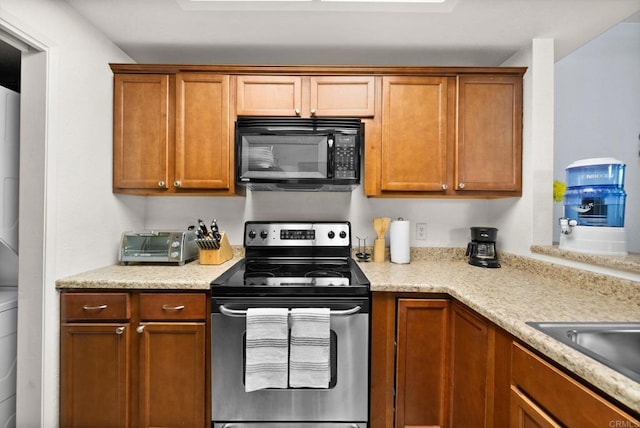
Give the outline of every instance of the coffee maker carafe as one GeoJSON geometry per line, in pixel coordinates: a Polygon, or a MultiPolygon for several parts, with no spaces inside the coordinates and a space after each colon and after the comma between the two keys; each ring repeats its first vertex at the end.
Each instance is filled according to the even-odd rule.
{"type": "Polygon", "coordinates": [[[496,248],[497,233],[498,229],[489,227],[471,227],[471,242],[468,243],[466,253],[465,255],[469,257],[469,264],[476,266],[491,268],[499,268],[498,256],[496,248]]]}

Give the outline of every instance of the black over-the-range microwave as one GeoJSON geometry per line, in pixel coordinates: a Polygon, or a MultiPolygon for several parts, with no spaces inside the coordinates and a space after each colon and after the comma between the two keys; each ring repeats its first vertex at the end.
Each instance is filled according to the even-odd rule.
{"type": "Polygon", "coordinates": [[[364,143],[364,124],[360,119],[350,118],[299,118],[277,117],[239,117],[236,122],[235,132],[236,184],[255,190],[328,191],[352,191],[360,182],[362,158],[364,143]]]}

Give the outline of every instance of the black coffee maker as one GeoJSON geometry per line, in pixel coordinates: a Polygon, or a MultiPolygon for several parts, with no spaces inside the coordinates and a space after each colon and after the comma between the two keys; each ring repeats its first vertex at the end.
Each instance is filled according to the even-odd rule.
{"type": "Polygon", "coordinates": [[[465,255],[469,257],[469,264],[476,266],[491,268],[499,268],[498,256],[496,248],[497,233],[498,229],[489,227],[471,227],[471,242],[468,243],[466,253],[465,255]]]}

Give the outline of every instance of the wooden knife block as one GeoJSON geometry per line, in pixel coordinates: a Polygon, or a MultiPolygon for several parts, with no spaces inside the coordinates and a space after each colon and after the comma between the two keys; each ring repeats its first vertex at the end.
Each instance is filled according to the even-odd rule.
{"type": "Polygon", "coordinates": [[[216,249],[199,249],[199,263],[205,265],[216,265],[221,264],[233,258],[233,250],[224,231],[221,234],[220,248],[216,249]]]}

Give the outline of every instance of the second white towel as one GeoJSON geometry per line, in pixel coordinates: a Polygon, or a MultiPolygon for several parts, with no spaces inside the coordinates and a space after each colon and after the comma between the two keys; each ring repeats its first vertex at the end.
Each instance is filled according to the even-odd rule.
{"type": "Polygon", "coordinates": [[[330,379],[330,310],[326,308],[300,308],[291,310],[290,315],[291,330],[289,368],[289,385],[293,388],[328,388],[330,379]]]}

